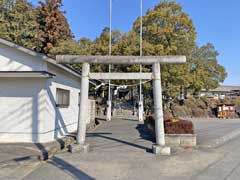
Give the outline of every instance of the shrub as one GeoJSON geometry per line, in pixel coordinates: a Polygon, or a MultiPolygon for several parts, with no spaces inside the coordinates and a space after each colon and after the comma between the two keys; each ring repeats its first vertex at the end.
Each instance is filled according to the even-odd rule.
{"type": "Polygon", "coordinates": [[[205,113],[203,109],[198,108],[194,108],[193,107],[192,112],[193,117],[205,117],[205,113]]]}
{"type": "Polygon", "coordinates": [[[193,108],[197,107],[195,100],[196,99],[190,98],[188,100],[187,98],[184,102],[184,105],[189,108],[193,108]]]}
{"type": "Polygon", "coordinates": [[[186,111],[186,107],[185,106],[175,105],[173,108],[174,115],[178,117],[187,117],[188,115],[188,113],[186,111]]]}
{"type": "Polygon", "coordinates": [[[171,122],[166,122],[164,123],[165,131],[166,134],[194,134],[193,125],[194,124],[190,121],[184,120],[179,120],[175,122],[169,121],[171,122]]]}
{"type": "MultiPolygon", "coordinates": [[[[194,134],[194,127],[192,122],[191,121],[175,119],[174,117],[164,116],[164,123],[165,133],[168,134],[194,134]]],[[[147,118],[146,116],[145,124],[146,122],[147,126],[151,126],[150,127],[149,129],[154,131],[155,129],[155,121],[153,116],[148,116],[147,118]]]]}
{"type": "Polygon", "coordinates": [[[202,109],[207,109],[208,107],[206,103],[204,101],[200,100],[198,101],[197,102],[197,106],[202,109]]]}

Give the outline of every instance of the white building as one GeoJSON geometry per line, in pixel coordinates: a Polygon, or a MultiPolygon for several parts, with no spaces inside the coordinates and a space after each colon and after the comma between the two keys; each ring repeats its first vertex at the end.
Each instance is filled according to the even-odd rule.
{"type": "Polygon", "coordinates": [[[17,45],[6,40],[0,39],[0,143],[4,143],[27,142],[34,143],[38,142],[43,143],[52,141],[63,136],[64,135],[77,130],[77,124],[79,108],[80,79],[80,75],[67,66],[56,64],[55,60],[43,55],[17,45]]]}
{"type": "Polygon", "coordinates": [[[240,95],[240,86],[232,86],[226,85],[222,85],[216,88],[217,89],[212,89],[208,91],[203,89],[200,93],[200,97],[207,97],[217,99],[225,99],[226,97],[230,98],[239,97],[240,95]]]}

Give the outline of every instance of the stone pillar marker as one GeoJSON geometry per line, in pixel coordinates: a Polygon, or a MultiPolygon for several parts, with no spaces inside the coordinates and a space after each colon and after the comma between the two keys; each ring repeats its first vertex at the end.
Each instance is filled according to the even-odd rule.
{"type": "Polygon", "coordinates": [[[144,113],[143,102],[142,97],[141,100],[139,102],[138,107],[139,105],[138,110],[138,118],[139,122],[143,122],[144,121],[143,114],[144,113]]]}
{"type": "Polygon", "coordinates": [[[112,101],[108,100],[107,103],[107,112],[106,117],[107,121],[111,121],[112,117],[111,119],[112,113],[111,115],[112,111],[112,101]]]}
{"type": "MultiPolygon", "coordinates": [[[[155,120],[156,144],[153,144],[153,153],[157,154],[166,155],[170,155],[171,152],[170,147],[165,147],[164,119],[163,121],[162,95],[161,80],[161,75],[160,64],[181,64],[186,62],[186,57],[184,56],[126,56],[86,56],[64,55],[60,55],[56,57],[57,63],[64,64],[83,64],[82,68],[81,87],[81,91],[80,112],[78,125],[77,144],[76,148],[70,148],[70,151],[74,152],[77,151],[82,151],[86,152],[89,147],[85,142],[86,130],[86,123],[88,107],[88,99],[89,81],[89,77],[101,80],[122,79],[124,75],[124,79],[133,79],[137,80],[148,79],[153,79],[154,108],[155,120]],[[146,73],[90,73],[90,64],[124,64],[128,65],[135,64],[139,64],[152,65],[152,74],[146,73]]],[[[109,108],[111,105],[108,101],[109,108]]]]}

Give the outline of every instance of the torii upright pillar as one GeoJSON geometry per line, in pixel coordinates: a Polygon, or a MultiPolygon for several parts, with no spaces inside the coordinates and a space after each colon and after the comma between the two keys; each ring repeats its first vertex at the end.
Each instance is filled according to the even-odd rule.
{"type": "Polygon", "coordinates": [[[86,122],[87,116],[89,112],[88,111],[88,102],[89,84],[89,79],[90,65],[87,63],[83,63],[82,68],[81,84],[80,101],[80,110],[78,123],[77,138],[77,143],[82,145],[85,143],[86,127],[86,122]]]}
{"type": "Polygon", "coordinates": [[[153,144],[153,152],[156,154],[169,155],[171,152],[170,147],[166,147],[165,144],[165,137],[163,113],[162,96],[161,77],[160,63],[155,63],[152,65],[153,79],[153,88],[154,106],[154,110],[155,124],[155,128],[156,144],[153,144]]]}
{"type": "Polygon", "coordinates": [[[147,56],[143,57],[131,56],[79,56],[65,55],[61,55],[56,58],[58,63],[67,64],[83,64],[82,71],[81,91],[80,112],[78,125],[77,146],[74,151],[84,150],[85,152],[88,148],[88,145],[85,144],[86,128],[86,123],[88,107],[88,99],[89,79],[89,75],[93,79],[103,79],[108,80],[121,79],[125,79],[129,80],[132,79],[136,80],[147,79],[153,79],[154,108],[155,122],[156,144],[153,144],[153,153],[157,154],[168,155],[170,154],[170,147],[166,147],[165,144],[164,121],[163,118],[162,97],[161,78],[160,63],[167,64],[181,64],[186,62],[186,56],[147,56]],[[152,65],[153,73],[90,73],[89,64],[128,64],[126,65],[135,64],[141,64],[152,65]]]}

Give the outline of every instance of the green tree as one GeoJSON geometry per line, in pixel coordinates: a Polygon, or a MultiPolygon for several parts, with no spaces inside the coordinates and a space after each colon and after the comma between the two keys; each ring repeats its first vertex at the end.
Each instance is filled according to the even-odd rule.
{"type": "Polygon", "coordinates": [[[36,10],[36,17],[38,25],[38,33],[37,37],[38,45],[38,50],[41,52],[48,54],[50,50],[54,47],[60,42],[66,40],[70,40],[74,37],[69,27],[68,21],[67,20],[64,15],[65,12],[61,11],[60,9],[62,6],[62,1],[60,0],[45,0],[45,2],[39,1],[39,6],[36,10]]]}
{"type": "MultiPolygon", "coordinates": [[[[52,57],[55,57],[57,55],[66,55],[64,54],[73,55],[90,55],[91,45],[92,41],[86,38],[83,38],[78,41],[72,40],[67,40],[59,42],[56,46],[51,49],[49,53],[52,57]]],[[[73,64],[75,65],[71,65],[74,69],[80,72],[81,70],[81,65],[77,64],[73,64]]]]}
{"type": "MultiPolygon", "coordinates": [[[[187,63],[183,65],[161,65],[162,75],[163,93],[166,100],[175,99],[184,92],[189,91],[195,93],[203,88],[210,89],[218,86],[220,82],[223,82],[226,77],[226,71],[217,61],[217,53],[213,45],[209,44],[200,48],[197,47],[195,42],[196,38],[196,33],[194,25],[189,16],[183,11],[181,6],[174,2],[164,2],[156,5],[154,9],[148,11],[146,15],[143,18],[143,56],[150,55],[183,55],[187,56],[187,63]]],[[[122,36],[119,40],[117,46],[117,55],[139,55],[139,44],[140,22],[140,17],[135,22],[132,31],[124,34],[122,36]]],[[[126,68],[129,71],[138,71],[140,66],[130,66],[126,68]]],[[[145,66],[143,71],[148,71],[152,67],[145,66]]],[[[146,89],[151,88],[147,83],[146,89]]]]}
{"type": "Polygon", "coordinates": [[[61,41],[57,44],[56,45],[56,46],[51,49],[49,53],[52,55],[50,56],[62,55],[66,54],[73,55],[84,55],[86,54],[82,52],[86,51],[74,40],[64,40],[66,41],[61,41]]]}
{"type": "Polygon", "coordinates": [[[34,9],[33,5],[29,3],[25,0],[0,0],[0,8],[1,12],[0,19],[0,37],[1,37],[16,43],[34,49],[35,45],[34,36],[35,38],[36,32],[36,21],[34,13],[34,9]]]}
{"type": "MultiPolygon", "coordinates": [[[[143,18],[143,40],[155,46],[154,47],[155,51],[150,53],[154,55],[187,55],[191,52],[191,48],[195,46],[196,32],[192,21],[188,14],[185,13],[182,8],[181,5],[174,2],[169,2],[165,1],[157,5],[156,5],[154,9],[148,10],[147,14],[143,18]]],[[[133,30],[138,33],[140,28],[140,17],[134,24],[133,30]]],[[[145,56],[149,54],[149,52],[145,52],[145,56]]]]}
{"type": "Polygon", "coordinates": [[[90,39],[86,38],[82,38],[77,42],[80,47],[81,47],[83,52],[80,53],[83,55],[90,55],[92,50],[92,45],[93,43],[90,39]]]}
{"type": "MultiPolygon", "coordinates": [[[[195,46],[196,33],[194,25],[190,17],[183,10],[180,4],[173,2],[169,2],[165,1],[155,6],[154,9],[148,10],[147,14],[143,18],[143,55],[184,55],[189,57],[191,51],[195,46]]],[[[178,96],[182,89],[189,88],[191,80],[189,68],[189,63],[183,65],[161,65],[162,75],[162,82],[164,90],[164,97],[168,99],[174,98],[178,96]]],[[[140,29],[140,18],[138,18],[134,24],[133,31],[139,35],[140,29]]]]}
{"type": "Polygon", "coordinates": [[[223,82],[227,76],[227,73],[224,67],[219,64],[217,59],[218,53],[215,48],[213,44],[208,43],[208,44],[201,47],[196,47],[193,51],[190,60],[190,69],[192,80],[190,88],[193,92],[195,94],[197,94],[201,89],[205,89],[207,90],[216,88],[220,85],[219,84],[223,82]]]}
{"type": "MultiPolygon", "coordinates": [[[[102,32],[99,37],[94,40],[90,46],[90,54],[93,55],[109,55],[109,40],[110,36],[109,31],[110,29],[107,27],[105,27],[102,31],[102,32]]],[[[112,33],[112,50],[111,54],[114,55],[118,54],[117,53],[117,45],[121,36],[121,35],[120,31],[116,30],[115,29],[112,33]]],[[[106,72],[108,71],[108,66],[104,65],[93,65],[92,68],[92,70],[97,72],[101,71],[106,72]]]]}
{"type": "MultiPolygon", "coordinates": [[[[101,37],[96,38],[92,44],[91,49],[92,47],[92,55],[109,55],[109,37],[110,39],[109,28],[107,27],[105,27],[102,32],[100,36],[101,37]]],[[[118,44],[120,37],[121,39],[121,35],[120,31],[116,30],[112,32],[112,55],[116,55],[117,47],[117,42],[118,44]]]]}

